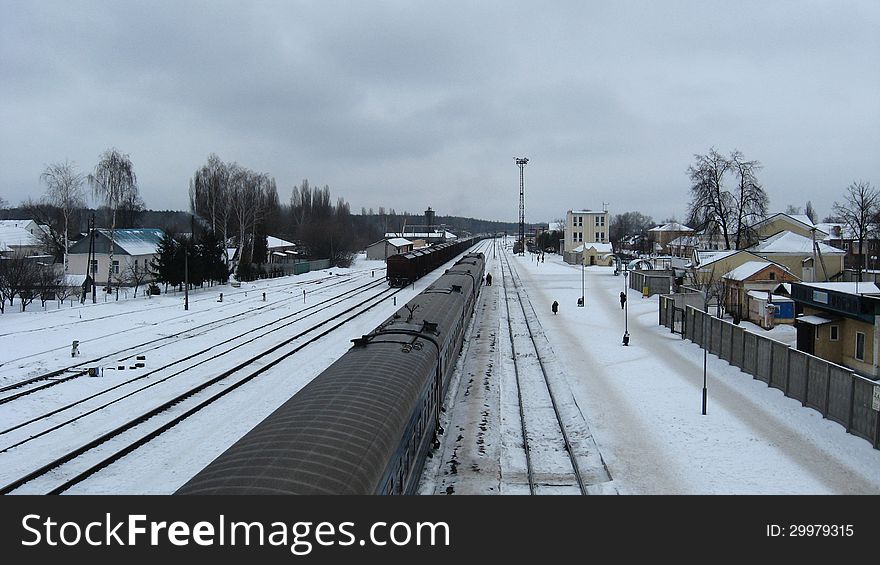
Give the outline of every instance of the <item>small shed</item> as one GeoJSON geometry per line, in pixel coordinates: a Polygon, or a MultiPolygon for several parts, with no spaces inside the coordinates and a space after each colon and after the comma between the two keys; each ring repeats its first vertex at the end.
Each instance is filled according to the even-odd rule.
{"type": "Polygon", "coordinates": [[[407,239],[398,237],[394,237],[381,240],[370,245],[366,249],[366,258],[372,260],[385,260],[390,256],[409,252],[413,250],[413,242],[407,239]]]}
{"type": "Polygon", "coordinates": [[[748,320],[766,329],[770,329],[778,323],[793,324],[795,317],[794,301],[790,298],[773,294],[769,291],[752,290],[747,293],[748,320]]]}

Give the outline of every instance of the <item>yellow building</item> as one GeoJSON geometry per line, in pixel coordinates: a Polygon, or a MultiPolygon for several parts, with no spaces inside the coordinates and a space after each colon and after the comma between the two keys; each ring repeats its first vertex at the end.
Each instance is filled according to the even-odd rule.
{"type": "Polygon", "coordinates": [[[873,283],[840,282],[836,283],[792,283],[792,298],[804,314],[795,319],[797,331],[797,349],[851,369],[874,380],[880,375],[880,350],[878,326],[880,322],[880,289],[873,283]]]}
{"type": "Polygon", "coordinates": [[[818,242],[814,243],[812,239],[790,231],[783,231],[761,241],[757,244],[750,247],[748,251],[784,266],[803,281],[824,281],[831,280],[843,271],[845,251],[818,242]]]}

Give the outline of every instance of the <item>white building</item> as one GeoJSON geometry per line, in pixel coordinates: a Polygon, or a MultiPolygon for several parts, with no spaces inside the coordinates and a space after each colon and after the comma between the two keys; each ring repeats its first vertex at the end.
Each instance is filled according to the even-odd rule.
{"type": "Polygon", "coordinates": [[[385,260],[390,256],[403,253],[410,251],[414,248],[414,243],[405,238],[387,238],[369,245],[366,249],[366,258],[373,260],[385,260]]]}

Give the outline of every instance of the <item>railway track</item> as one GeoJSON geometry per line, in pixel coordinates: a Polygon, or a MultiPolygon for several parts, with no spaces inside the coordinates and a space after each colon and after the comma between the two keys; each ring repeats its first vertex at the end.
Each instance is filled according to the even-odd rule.
{"type": "MultiPolygon", "coordinates": [[[[0,439],[18,430],[22,430],[19,435],[24,434],[23,439],[10,441],[7,437],[6,446],[0,448],[0,454],[40,437],[144,391],[163,384],[182,375],[186,374],[208,362],[214,362],[241,349],[317,314],[325,308],[341,305],[363,293],[375,288],[375,283],[366,288],[360,287],[271,322],[243,332],[183,357],[172,360],[167,364],[64,405],[20,422],[10,427],[0,430],[0,439]],[[61,422],[49,420],[65,412],[73,412],[78,409],[77,414],[61,422]],[[104,403],[96,405],[95,401],[104,396],[109,396],[113,393],[117,394],[115,398],[106,399],[104,403]],[[149,382],[135,390],[125,390],[133,388],[134,384],[143,380],[149,382]],[[34,430],[35,424],[44,424],[41,430],[34,430]],[[169,370],[175,371],[168,374],[169,370]]],[[[381,292],[377,295],[367,298],[368,301],[385,293],[381,292]]]]}
{"type": "Polygon", "coordinates": [[[502,284],[516,386],[525,465],[524,473],[530,494],[587,494],[587,488],[563,418],[539,347],[534,338],[530,318],[535,319],[533,310],[517,279],[515,270],[506,254],[502,254],[502,284]]]}
{"type": "Polygon", "coordinates": [[[35,491],[50,494],[60,494],[147,443],[191,416],[249,382],[308,346],[403,290],[387,289],[307,329],[260,353],[249,357],[235,366],[208,380],[186,390],[74,449],[21,476],[0,488],[0,494],[12,493],[27,485],[26,491],[35,491]]]}
{"type": "MultiPolygon", "coordinates": [[[[253,309],[210,321],[200,325],[189,327],[184,330],[146,341],[135,348],[128,347],[86,360],[80,360],[74,364],[0,387],[0,394],[19,389],[26,388],[15,393],[0,396],[0,405],[87,374],[85,367],[109,363],[115,365],[157,349],[174,342],[183,337],[190,337],[251,317],[258,316],[279,308],[288,303],[299,300],[300,295],[296,294],[277,301],[265,304],[253,309]],[[120,358],[120,354],[128,354],[120,358]]],[[[57,348],[50,350],[21,357],[7,362],[7,364],[28,358],[67,348],[57,348]]],[[[322,290],[350,282],[350,278],[323,286],[322,290]]],[[[136,326],[114,332],[113,336],[141,328],[136,326]]],[[[378,286],[381,281],[372,281],[357,288],[378,286]]],[[[103,336],[82,342],[101,340],[109,336],[103,336]]],[[[319,305],[327,303],[333,298],[321,301],[319,305]]]]}

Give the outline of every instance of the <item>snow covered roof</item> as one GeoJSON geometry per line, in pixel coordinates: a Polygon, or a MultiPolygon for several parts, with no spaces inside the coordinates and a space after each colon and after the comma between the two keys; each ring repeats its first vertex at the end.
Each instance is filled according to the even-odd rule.
{"type": "Polygon", "coordinates": [[[0,227],[14,227],[19,228],[26,229],[32,224],[36,224],[35,220],[27,219],[9,219],[5,220],[0,220],[0,227]]]}
{"type": "Polygon", "coordinates": [[[64,274],[61,282],[63,286],[70,287],[76,287],[81,286],[85,283],[87,275],[83,274],[79,275],[73,274],[64,274]]]}
{"type": "MultiPolygon", "coordinates": [[[[156,228],[143,228],[141,229],[116,229],[114,232],[114,244],[130,255],[147,255],[156,253],[157,248],[164,235],[163,230],[156,228]]],[[[98,232],[109,239],[110,237],[110,230],[99,227],[98,232]]]]}
{"type": "Polygon", "coordinates": [[[751,226],[754,229],[781,218],[786,218],[795,223],[802,224],[805,228],[810,229],[816,227],[819,231],[823,231],[805,214],[795,214],[777,213],[757,222],[751,226]]]}
{"type": "Polygon", "coordinates": [[[680,223],[676,222],[671,222],[661,226],[657,226],[647,231],[652,232],[671,231],[680,232],[694,232],[694,229],[680,223]]]}
{"type": "Polygon", "coordinates": [[[856,239],[851,229],[846,224],[837,222],[839,223],[820,223],[816,224],[817,228],[828,235],[821,239],[826,240],[846,239],[856,239]]]}
{"type": "MultiPolygon", "coordinates": [[[[747,292],[747,295],[753,298],[760,300],[768,300],[768,291],[764,290],[751,290],[747,292]]],[[[795,302],[790,298],[786,297],[777,295],[773,295],[772,302],[795,302]]]]}
{"type": "Polygon", "coordinates": [[[568,211],[572,214],[603,214],[603,215],[607,213],[607,211],[601,211],[595,210],[597,211],[589,210],[571,210],[573,211],[568,211]]]}
{"type": "Polygon", "coordinates": [[[399,248],[408,245],[412,245],[411,241],[405,238],[391,238],[387,240],[389,244],[399,248]]]}
{"type": "Polygon", "coordinates": [[[738,252],[735,250],[722,250],[720,251],[716,250],[712,251],[702,250],[695,250],[694,254],[700,267],[707,265],[728,257],[738,252]]]}
{"type": "Polygon", "coordinates": [[[611,243],[591,242],[586,242],[581,246],[581,250],[588,250],[591,248],[595,249],[599,253],[609,253],[613,252],[613,248],[611,243]]]}
{"type": "MultiPolygon", "coordinates": [[[[775,264],[767,261],[748,261],[722,276],[728,280],[742,281],[756,274],[762,270],[775,264]]],[[[787,272],[789,271],[780,266],[782,268],[787,272]]]]}
{"type": "Polygon", "coordinates": [[[875,283],[869,282],[812,282],[808,283],[802,283],[803,285],[824,290],[829,290],[842,293],[861,295],[869,295],[880,294],[880,290],[875,283]]]}
{"type": "Polygon", "coordinates": [[[385,238],[402,238],[415,239],[442,238],[446,240],[457,239],[456,235],[448,231],[442,231],[438,232],[406,232],[402,233],[398,232],[389,232],[384,234],[385,238]]]}
{"type": "Polygon", "coordinates": [[[804,322],[813,325],[820,325],[828,323],[835,321],[835,319],[830,319],[815,315],[805,315],[796,318],[795,321],[800,322],[804,322]]]}
{"type": "Polygon", "coordinates": [[[272,249],[280,247],[286,247],[295,246],[295,244],[291,242],[272,236],[267,236],[267,248],[272,249]]]}
{"type": "MultiPolygon", "coordinates": [[[[757,253],[803,254],[813,254],[813,241],[809,238],[794,233],[789,231],[784,231],[762,241],[751,247],[747,250],[757,253]]],[[[829,255],[844,255],[845,251],[832,247],[820,242],[817,242],[819,250],[822,254],[829,255]]]]}
{"type": "MultiPolygon", "coordinates": [[[[36,246],[40,245],[40,240],[24,228],[6,224],[0,224],[0,246],[36,246]]],[[[4,247],[4,250],[9,250],[9,247],[4,247]]]]}

